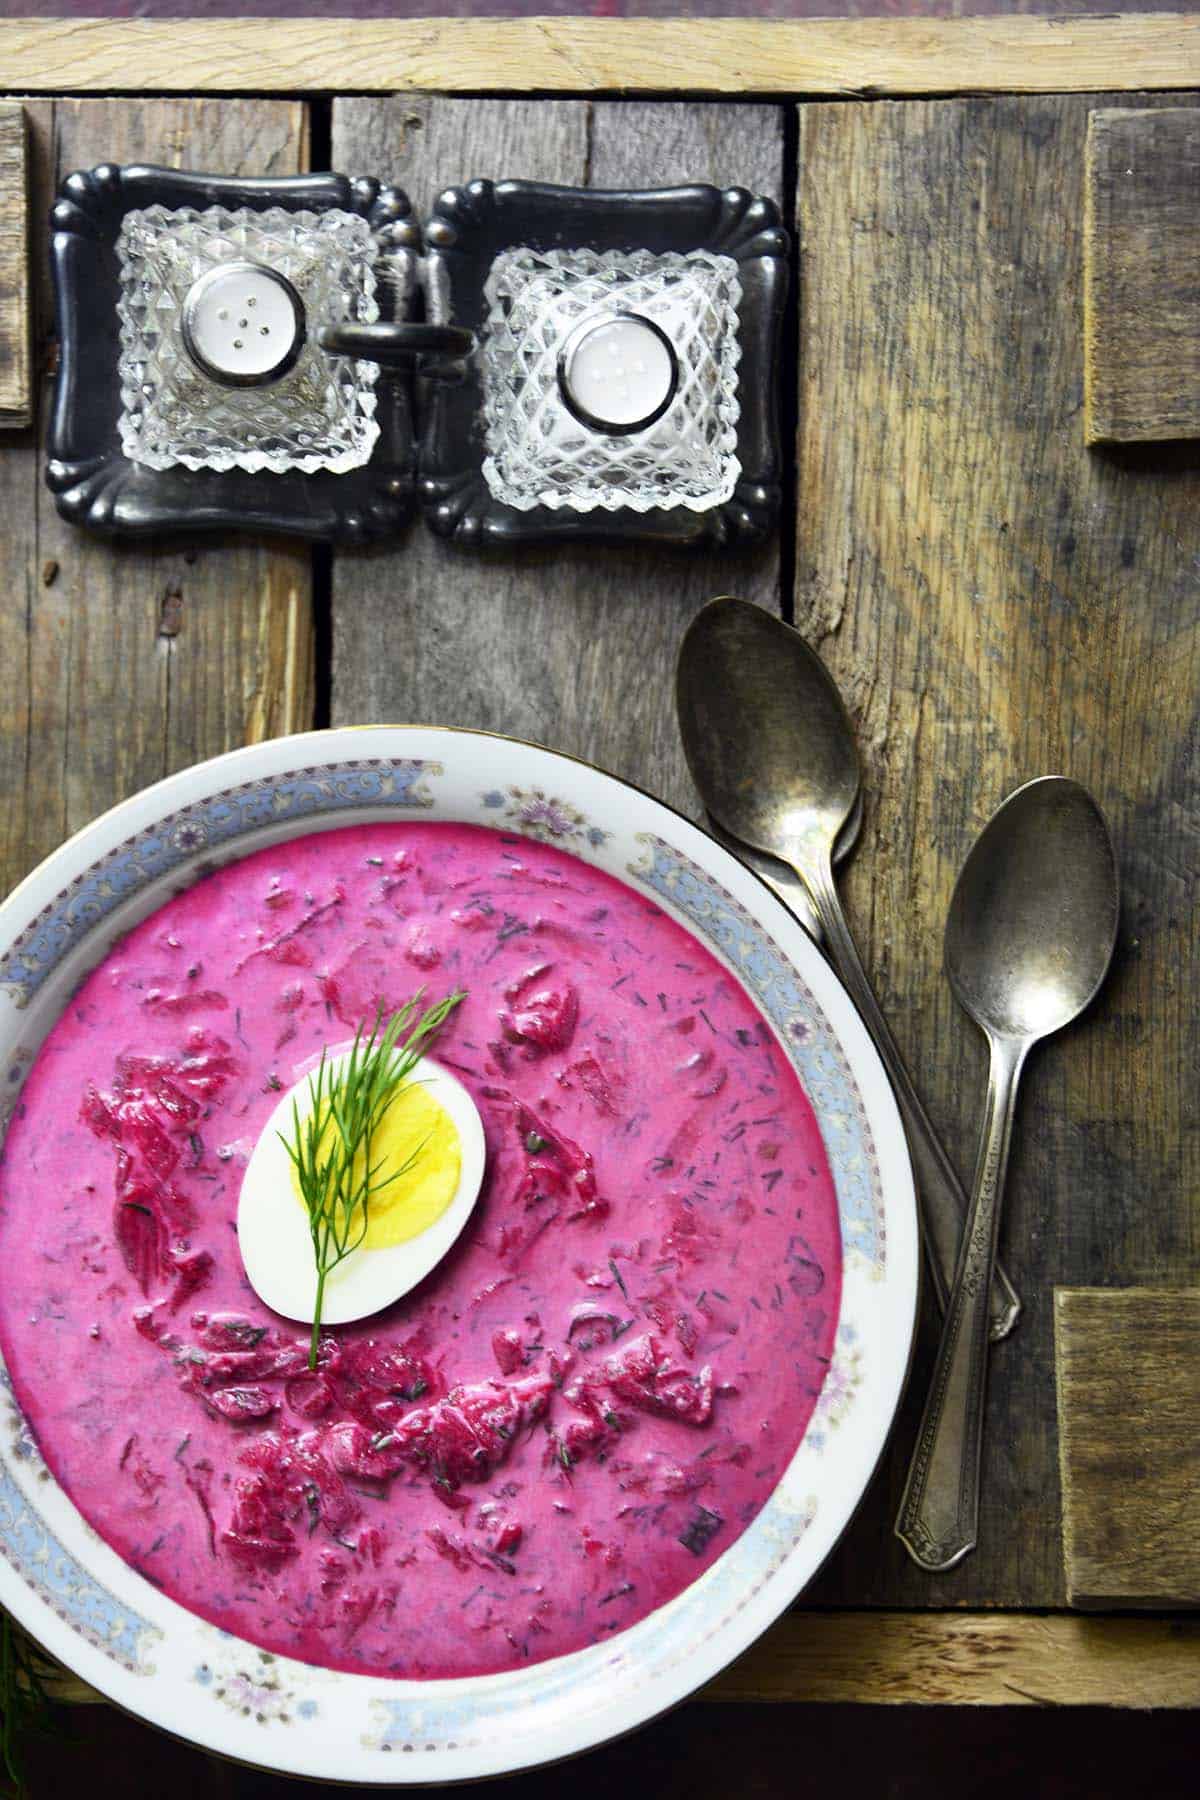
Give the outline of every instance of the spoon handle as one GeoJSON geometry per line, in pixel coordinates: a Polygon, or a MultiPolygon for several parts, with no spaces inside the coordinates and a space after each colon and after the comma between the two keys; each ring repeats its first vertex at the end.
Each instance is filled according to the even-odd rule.
{"type": "MultiPolygon", "coordinates": [[[[886,1066],[904,1123],[920,1201],[927,1261],[939,1310],[944,1316],[957,1264],[967,1204],[959,1179],[924,1109],[864,971],[838,896],[829,862],[796,867],[809,890],[825,936],[826,947],[864,1021],[886,1066]]],[[[1009,1335],[1019,1315],[1021,1302],[1003,1270],[997,1264],[990,1297],[990,1334],[995,1342],[1009,1335]]]]}
{"type": "Polygon", "coordinates": [[[969,1215],[931,1383],[894,1531],[918,1565],[934,1572],[952,1568],[977,1542],[980,1459],[989,1344],[987,1299],[994,1265],[1000,1210],[1020,1072],[1028,1045],[1021,1040],[992,1039],[986,1115],[969,1215]]]}
{"type": "Polygon", "coordinates": [[[764,882],[818,945],[822,943],[821,925],[807,887],[790,865],[755,853],[739,840],[727,833],[716,819],[708,815],[705,822],[711,835],[740,861],[742,865],[764,882]]]}

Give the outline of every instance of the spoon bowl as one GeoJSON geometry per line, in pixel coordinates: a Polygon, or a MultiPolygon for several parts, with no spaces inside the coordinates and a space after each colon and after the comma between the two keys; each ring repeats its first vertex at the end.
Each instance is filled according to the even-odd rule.
{"type": "Polygon", "coordinates": [[[1116,938],[1118,914],[1116,862],[1106,823],[1090,795],[1074,781],[1046,776],[1015,791],[984,829],[967,858],[952,897],[945,938],[945,970],[960,1004],[989,1035],[1034,1040],[1064,1027],[1088,1005],[1104,979],[1116,938]]]}
{"type": "Polygon", "coordinates": [[[797,632],[763,608],[724,596],[705,605],[690,626],[681,649],[677,674],[677,705],[687,761],[710,813],[732,834],[760,852],[794,863],[796,846],[817,837],[833,846],[858,803],[862,774],[851,720],[828,672],[797,632]]]}

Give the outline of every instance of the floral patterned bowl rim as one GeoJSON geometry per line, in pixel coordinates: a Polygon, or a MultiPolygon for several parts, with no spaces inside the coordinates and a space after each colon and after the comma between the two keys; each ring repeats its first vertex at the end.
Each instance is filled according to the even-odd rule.
{"type": "Polygon", "coordinates": [[[445,727],[377,726],[280,738],[201,763],[148,788],[87,826],[39,866],[0,907],[0,1092],[7,1121],[36,1050],[79,980],[137,920],[212,866],[293,836],[368,819],[434,818],[490,824],[559,844],[646,893],[706,943],[751,994],[798,1072],[817,1113],[837,1189],[845,1275],[834,1357],[806,1436],[762,1512],[713,1566],[668,1604],[609,1641],[505,1675],[420,1683],[348,1674],[269,1655],[195,1617],[134,1572],[90,1529],[49,1473],[11,1399],[0,1441],[0,1602],[58,1658],[124,1708],[215,1753],[315,1779],[396,1786],[487,1777],[568,1756],[640,1725],[715,1676],[782,1612],[821,1566],[856,1509],[888,1435],[908,1368],[918,1289],[918,1240],[912,1175],[899,1116],[879,1059],[852,1004],[810,939],[760,881],[696,827],[649,796],[587,764],[520,741],[445,727]]]}

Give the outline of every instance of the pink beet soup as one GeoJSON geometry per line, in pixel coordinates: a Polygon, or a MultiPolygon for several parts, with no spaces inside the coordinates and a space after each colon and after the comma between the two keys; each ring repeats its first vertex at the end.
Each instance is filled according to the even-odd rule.
{"type": "Polygon", "coordinates": [[[642,895],[558,849],[467,825],[398,823],[317,833],[208,875],[131,932],[83,984],[40,1051],[7,1139],[0,1176],[0,1337],[17,1396],[49,1466],[84,1516],[130,1565],[186,1608],[268,1650],[359,1673],[434,1678],[497,1672],[602,1642],[673,1597],[724,1552],[762,1508],[803,1436],[829,1359],[842,1283],[836,1197],[816,1121],[792,1068],[744,990],[695,939],[642,895]],[[241,1267],[234,1228],[242,1171],[272,1108],[320,1049],[424,986],[429,999],[466,989],[437,1054],[468,1085],[484,1121],[489,1161],[479,1203],[459,1244],[415,1291],[369,1321],[325,1331],[317,1373],[307,1371],[307,1334],[261,1305],[241,1267]]]}

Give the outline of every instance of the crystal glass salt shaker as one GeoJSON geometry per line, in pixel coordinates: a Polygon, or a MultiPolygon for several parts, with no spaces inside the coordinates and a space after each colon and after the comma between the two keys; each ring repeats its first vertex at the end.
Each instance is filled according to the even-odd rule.
{"type": "Polygon", "coordinates": [[[334,208],[324,212],[153,206],[126,214],[117,243],[120,284],[120,440],[129,460],[154,468],[343,473],[367,463],[378,439],[376,386],[381,363],[411,364],[426,353],[461,351],[465,333],[381,320],[377,295],[382,279],[391,281],[395,311],[402,315],[409,301],[415,259],[410,251],[385,251],[365,217],[334,208]]]}

